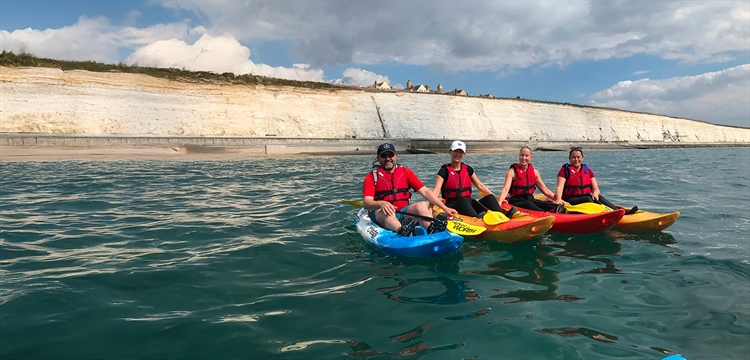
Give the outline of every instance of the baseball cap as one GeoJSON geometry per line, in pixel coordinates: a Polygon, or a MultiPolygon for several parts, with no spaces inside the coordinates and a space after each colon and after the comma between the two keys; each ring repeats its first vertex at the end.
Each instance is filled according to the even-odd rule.
{"type": "Polygon", "coordinates": [[[396,149],[394,145],[389,143],[384,143],[379,146],[377,150],[377,155],[379,156],[383,153],[387,152],[391,152],[395,154],[397,154],[396,149]]]}
{"type": "Polygon", "coordinates": [[[454,141],[451,146],[450,149],[452,151],[459,149],[464,150],[462,151],[466,152],[466,147],[464,142],[457,140],[458,141],[454,141]]]}

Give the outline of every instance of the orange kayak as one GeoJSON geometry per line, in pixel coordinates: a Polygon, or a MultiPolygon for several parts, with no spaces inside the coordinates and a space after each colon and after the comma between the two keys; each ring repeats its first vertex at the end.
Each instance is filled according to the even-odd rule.
{"type": "MultiPolygon", "coordinates": [[[[509,220],[496,225],[487,225],[482,219],[459,214],[455,216],[470,225],[484,226],[487,230],[478,235],[469,237],[465,236],[466,239],[489,241],[498,241],[508,243],[513,243],[525,241],[541,236],[550,230],[553,226],[555,220],[554,216],[532,217],[534,216],[515,216],[509,220]]],[[[436,215],[443,211],[442,210],[435,206],[432,211],[436,215]]]]}
{"type": "Polygon", "coordinates": [[[613,228],[622,231],[655,232],[661,231],[675,223],[681,212],[675,212],[664,214],[648,212],[649,211],[638,210],[636,213],[623,216],[621,220],[613,228]]]}

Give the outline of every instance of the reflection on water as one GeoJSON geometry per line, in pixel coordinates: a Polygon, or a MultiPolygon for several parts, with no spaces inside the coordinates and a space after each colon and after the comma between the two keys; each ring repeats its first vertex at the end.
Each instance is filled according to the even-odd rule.
{"type": "Polygon", "coordinates": [[[583,274],[594,274],[598,273],[617,274],[621,274],[622,270],[615,267],[614,261],[608,256],[617,255],[621,250],[621,245],[618,241],[606,238],[586,238],[582,238],[566,242],[555,255],[560,256],[564,256],[575,259],[583,259],[603,263],[604,267],[598,267],[588,270],[584,270],[579,273],[583,274]]]}
{"type": "Polygon", "coordinates": [[[673,244],[677,242],[672,234],[664,232],[642,233],[630,233],[611,230],[606,233],[607,237],[612,239],[619,240],[642,241],[657,245],[666,246],[673,244]]]}
{"type": "Polygon", "coordinates": [[[400,349],[395,351],[380,351],[373,349],[370,345],[356,340],[353,340],[347,343],[351,347],[352,351],[346,353],[356,358],[369,359],[383,359],[387,358],[398,359],[417,359],[428,354],[439,351],[454,350],[462,347],[465,344],[454,344],[432,347],[428,346],[421,342],[400,349]]]}
{"type": "Polygon", "coordinates": [[[399,283],[394,287],[378,288],[377,291],[385,295],[388,299],[408,304],[425,303],[440,305],[445,305],[456,304],[476,300],[480,298],[472,289],[468,288],[468,282],[462,281],[456,281],[447,277],[436,277],[432,278],[408,279],[394,279],[399,283]],[[419,296],[399,295],[398,292],[416,284],[423,285],[420,289],[414,290],[420,294],[435,288],[437,284],[441,285],[443,291],[437,294],[419,296]]]}
{"type": "Polygon", "coordinates": [[[568,327],[566,328],[555,328],[557,329],[550,328],[538,329],[537,332],[541,333],[556,334],[563,337],[584,336],[597,341],[608,343],[613,343],[618,340],[618,336],[611,335],[604,333],[591,329],[583,327],[580,328],[576,327],[568,327]]]}
{"type": "Polygon", "coordinates": [[[583,300],[582,296],[571,294],[557,294],[559,277],[559,272],[554,268],[565,260],[584,260],[603,265],[580,271],[579,274],[622,274],[623,270],[617,267],[614,259],[622,249],[621,241],[634,239],[664,246],[677,242],[674,237],[669,233],[633,234],[610,231],[606,233],[586,236],[574,236],[551,233],[537,243],[531,242],[516,244],[493,243],[475,246],[464,252],[467,257],[483,255],[489,251],[503,251],[507,254],[501,260],[487,263],[487,270],[461,270],[463,274],[497,275],[514,282],[529,284],[535,287],[508,291],[496,290],[501,293],[491,295],[490,298],[516,299],[505,303],[513,303],[535,301],[560,300],[568,302],[583,300]]]}
{"type": "MultiPolygon", "coordinates": [[[[368,359],[383,359],[387,358],[404,359],[418,359],[428,354],[439,351],[454,350],[462,347],[466,344],[460,343],[437,346],[427,346],[423,341],[415,342],[410,345],[394,351],[381,351],[373,349],[369,344],[355,340],[351,340],[346,343],[352,350],[346,354],[357,358],[368,359]]],[[[430,327],[428,323],[399,334],[389,336],[389,340],[404,343],[410,343],[424,335],[430,327]]]]}

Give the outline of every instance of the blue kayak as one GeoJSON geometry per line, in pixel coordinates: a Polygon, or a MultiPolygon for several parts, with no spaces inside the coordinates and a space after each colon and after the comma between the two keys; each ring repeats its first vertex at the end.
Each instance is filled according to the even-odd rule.
{"type": "Polygon", "coordinates": [[[447,256],[456,253],[459,249],[463,242],[463,238],[459,235],[446,231],[430,234],[406,237],[401,236],[394,232],[383,228],[376,224],[369,216],[369,212],[363,208],[355,215],[354,224],[358,231],[363,237],[364,241],[376,249],[386,254],[411,257],[438,257],[447,256]]]}

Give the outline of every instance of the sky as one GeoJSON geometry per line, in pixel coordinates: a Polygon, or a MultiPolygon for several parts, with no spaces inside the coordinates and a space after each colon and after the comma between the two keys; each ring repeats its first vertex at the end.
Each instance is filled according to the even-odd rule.
{"type": "Polygon", "coordinates": [[[0,50],[62,60],[76,60],[240,74],[250,73],[271,77],[364,86],[383,81],[396,88],[403,88],[408,80],[435,89],[441,83],[445,92],[459,88],[474,96],[482,94],[613,108],[672,116],[725,125],[750,127],[750,1],[701,1],[617,0],[536,1],[518,0],[491,1],[411,0],[284,0],[262,1],[209,0],[184,1],[180,0],[68,0],[0,0],[0,50]]]}

